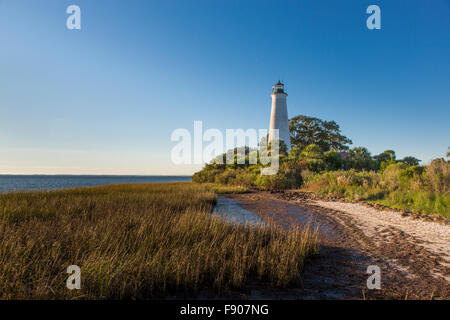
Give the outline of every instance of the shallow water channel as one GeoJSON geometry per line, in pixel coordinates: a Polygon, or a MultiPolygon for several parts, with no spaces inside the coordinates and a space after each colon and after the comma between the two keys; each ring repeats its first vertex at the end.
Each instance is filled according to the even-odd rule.
{"type": "Polygon", "coordinates": [[[229,222],[234,223],[246,224],[255,225],[263,225],[264,223],[263,219],[262,219],[254,213],[245,209],[235,200],[221,195],[217,195],[217,202],[213,209],[212,214],[217,215],[229,222]]]}

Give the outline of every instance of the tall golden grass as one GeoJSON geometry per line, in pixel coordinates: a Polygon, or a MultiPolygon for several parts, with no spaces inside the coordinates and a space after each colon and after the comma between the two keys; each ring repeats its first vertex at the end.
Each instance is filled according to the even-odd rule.
{"type": "Polygon", "coordinates": [[[272,287],[283,287],[298,284],[304,260],[317,252],[316,234],[307,230],[284,231],[275,226],[263,227],[230,224],[210,215],[215,198],[212,188],[190,183],[117,185],[44,192],[19,192],[0,195],[0,299],[145,299],[175,297],[194,297],[199,294],[208,295],[226,294],[238,290],[245,290],[257,282],[272,287]],[[81,269],[81,290],[68,290],[66,286],[67,275],[66,270],[69,265],[78,265],[81,269]]]}

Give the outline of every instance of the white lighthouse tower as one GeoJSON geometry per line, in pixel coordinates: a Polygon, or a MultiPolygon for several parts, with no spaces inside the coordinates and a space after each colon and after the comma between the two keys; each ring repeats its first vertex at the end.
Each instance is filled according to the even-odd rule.
{"type": "Polygon", "coordinates": [[[288,118],[287,105],[286,101],[287,93],[284,92],[284,84],[279,81],[273,86],[273,90],[271,95],[272,99],[271,117],[270,121],[269,138],[269,142],[273,140],[273,130],[278,128],[279,132],[279,139],[283,141],[286,144],[288,152],[291,149],[288,118]]]}

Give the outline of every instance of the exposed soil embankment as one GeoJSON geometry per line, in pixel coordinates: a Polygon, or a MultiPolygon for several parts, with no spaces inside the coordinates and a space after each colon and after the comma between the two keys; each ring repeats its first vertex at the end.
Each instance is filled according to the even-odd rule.
{"type": "Polygon", "coordinates": [[[450,227],[444,224],[419,220],[403,216],[397,212],[386,210],[381,211],[361,204],[319,200],[306,193],[292,191],[280,193],[258,192],[244,194],[230,195],[246,209],[254,212],[264,219],[271,220],[285,228],[290,228],[296,225],[318,228],[322,242],[320,256],[306,266],[303,275],[303,283],[302,288],[287,292],[283,297],[292,298],[335,299],[370,298],[449,299],[450,287],[450,227]],[[366,283],[368,276],[367,267],[371,265],[377,265],[381,270],[381,290],[368,290],[366,283]]]}

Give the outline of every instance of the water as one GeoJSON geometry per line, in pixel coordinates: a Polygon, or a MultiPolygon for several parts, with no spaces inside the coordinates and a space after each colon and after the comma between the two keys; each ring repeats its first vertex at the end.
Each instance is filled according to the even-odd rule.
{"type": "Polygon", "coordinates": [[[217,195],[217,203],[213,209],[213,213],[218,215],[227,221],[233,223],[239,223],[257,225],[263,225],[264,223],[260,217],[254,213],[243,208],[236,200],[229,198],[225,196],[217,195]]]}
{"type": "Polygon", "coordinates": [[[0,175],[0,192],[4,192],[20,190],[53,190],[77,187],[85,187],[111,184],[130,183],[146,183],[169,182],[191,181],[191,176],[120,176],[98,175],[0,175]]]}

